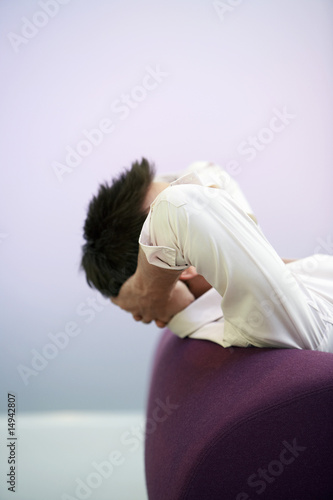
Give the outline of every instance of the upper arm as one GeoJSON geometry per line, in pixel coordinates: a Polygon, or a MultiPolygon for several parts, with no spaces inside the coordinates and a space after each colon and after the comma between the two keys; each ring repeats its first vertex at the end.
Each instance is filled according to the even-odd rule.
{"type": "Polygon", "coordinates": [[[309,308],[298,282],[269,243],[256,223],[238,205],[229,195],[222,190],[193,185],[170,187],[173,192],[170,198],[166,192],[162,202],[157,203],[154,220],[152,217],[152,227],[156,244],[170,245],[173,250],[176,264],[185,266],[193,265],[218,292],[223,297],[222,307],[226,323],[225,333],[238,331],[252,343],[251,339],[258,338],[269,345],[278,330],[281,344],[296,347],[305,344],[299,332],[314,325],[309,308]]]}

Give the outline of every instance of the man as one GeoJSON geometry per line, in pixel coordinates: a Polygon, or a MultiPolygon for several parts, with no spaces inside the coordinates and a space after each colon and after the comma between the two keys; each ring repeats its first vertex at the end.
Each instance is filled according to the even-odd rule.
{"type": "MultiPolygon", "coordinates": [[[[217,173],[217,167],[211,164],[206,165],[171,184],[149,181],[145,186],[145,194],[139,199],[145,216],[149,205],[150,211],[142,226],[136,272],[123,273],[123,283],[116,293],[110,293],[112,302],[131,312],[134,318],[146,322],[154,320],[160,326],[167,324],[174,315],[192,304],[194,297],[181,285],[180,280],[184,270],[195,268],[215,289],[222,299],[222,308],[224,317],[220,345],[256,345],[260,347],[289,347],[333,351],[333,293],[327,293],[327,280],[333,281],[333,261],[331,256],[313,256],[315,271],[305,272],[309,263],[305,260],[285,265],[265,238],[257,224],[246,201],[234,181],[224,173],[217,173]]],[[[134,194],[132,189],[123,199],[118,198],[118,204],[123,207],[134,194]]],[[[86,245],[82,264],[87,273],[85,263],[86,245]]],[[[86,222],[85,235],[89,242],[86,222]]],[[[89,282],[98,288],[91,278],[89,282]]]]}
{"type": "MultiPolygon", "coordinates": [[[[123,283],[134,274],[137,267],[139,245],[138,240],[151,203],[162,190],[169,185],[169,182],[177,180],[178,176],[170,175],[155,180],[155,168],[145,158],[140,162],[135,162],[130,170],[119,175],[110,186],[106,184],[100,186],[98,194],[91,200],[84,228],[84,237],[86,241],[84,246],[81,267],[85,270],[88,284],[96,288],[106,297],[116,297],[123,283]]],[[[193,164],[187,169],[187,173],[194,172],[199,173],[206,181],[227,190],[249,214],[252,210],[236,182],[218,166],[205,162],[198,162],[193,164]]],[[[174,289],[170,309],[170,316],[187,306],[194,298],[179,281],[174,289]]],[[[169,311],[166,296],[163,300],[163,309],[169,311]]],[[[157,321],[158,326],[164,326],[165,322],[157,321]]]]}

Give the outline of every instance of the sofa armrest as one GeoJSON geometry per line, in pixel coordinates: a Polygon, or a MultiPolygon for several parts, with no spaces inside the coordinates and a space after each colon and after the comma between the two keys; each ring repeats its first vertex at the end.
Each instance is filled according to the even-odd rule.
{"type": "Polygon", "coordinates": [[[147,409],[145,455],[146,481],[150,500],[177,500],[181,499],[200,500],[248,500],[261,497],[273,500],[326,500],[333,499],[333,357],[331,353],[291,349],[223,348],[213,342],[178,338],[167,330],[162,335],[154,359],[147,409]]]}

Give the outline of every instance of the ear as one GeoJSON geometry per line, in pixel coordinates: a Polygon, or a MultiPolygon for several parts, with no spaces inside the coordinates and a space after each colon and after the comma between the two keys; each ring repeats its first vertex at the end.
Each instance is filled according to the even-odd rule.
{"type": "Polygon", "coordinates": [[[189,267],[183,271],[179,278],[181,280],[185,281],[193,278],[196,276],[198,276],[198,274],[195,267],[193,266],[191,266],[189,267]]]}

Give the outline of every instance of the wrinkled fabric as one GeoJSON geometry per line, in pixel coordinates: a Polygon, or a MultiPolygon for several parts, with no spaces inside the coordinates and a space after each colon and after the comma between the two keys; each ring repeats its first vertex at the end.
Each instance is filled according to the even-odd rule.
{"type": "MultiPolygon", "coordinates": [[[[196,330],[205,329],[204,338],[220,343],[224,347],[231,346],[284,347],[328,351],[333,352],[333,256],[319,254],[285,265],[267,240],[260,228],[249,215],[252,211],[245,198],[234,181],[221,174],[220,179],[215,165],[207,164],[207,170],[201,167],[175,181],[154,200],[142,230],[139,242],[149,263],[163,268],[179,270],[192,266],[216,289],[212,294],[215,298],[211,305],[212,317],[216,316],[216,291],[220,297],[220,318],[213,319],[214,326],[201,325],[196,330]]],[[[198,305],[198,299],[181,314],[190,314],[198,305]]],[[[184,329],[175,327],[176,334],[184,337],[184,329]]],[[[195,335],[194,331],[187,335],[195,335]]]]}

